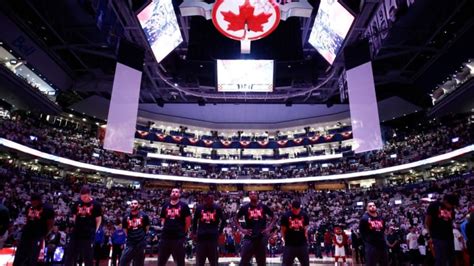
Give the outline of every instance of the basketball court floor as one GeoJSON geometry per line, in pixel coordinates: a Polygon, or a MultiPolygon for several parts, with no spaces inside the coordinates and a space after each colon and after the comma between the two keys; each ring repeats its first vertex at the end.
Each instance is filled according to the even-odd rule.
{"type": "MultiPolygon", "coordinates": [[[[10,248],[0,249],[0,265],[10,266],[13,264],[14,254],[14,250],[10,248]]],[[[321,265],[334,265],[334,261],[333,258],[329,258],[317,259],[311,256],[310,259],[310,265],[318,266],[321,265]]],[[[219,265],[225,265],[234,266],[238,265],[240,258],[238,257],[223,257],[219,259],[219,265]]],[[[273,258],[267,258],[267,265],[281,265],[281,257],[275,257],[273,258]]],[[[157,256],[153,257],[147,257],[145,261],[145,266],[153,266],[157,265],[157,256]]],[[[186,265],[195,265],[195,258],[191,259],[186,259],[186,265]]],[[[104,266],[109,266],[110,262],[105,260],[99,265],[104,266]]],[[[175,265],[170,257],[170,260],[167,265],[171,266],[175,265]]],[[[358,265],[356,264],[351,264],[351,259],[348,259],[348,265],[358,265]]],[[[300,264],[295,263],[296,266],[300,264]]]]}

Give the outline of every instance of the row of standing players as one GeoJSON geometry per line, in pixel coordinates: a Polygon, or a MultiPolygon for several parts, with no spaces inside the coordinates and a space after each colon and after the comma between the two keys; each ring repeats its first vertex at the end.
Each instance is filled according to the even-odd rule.
{"type": "MultiPolygon", "coordinates": [[[[214,197],[211,192],[206,195],[204,203],[196,208],[193,220],[188,205],[180,201],[180,189],[174,188],[171,192],[169,201],[163,205],[160,215],[163,228],[159,247],[158,266],[165,266],[170,256],[178,266],[185,266],[185,237],[189,229],[196,242],[196,265],[204,265],[207,258],[210,265],[218,266],[218,238],[227,224],[221,207],[214,203],[214,197]]],[[[244,236],[242,243],[240,265],[249,265],[253,256],[258,265],[266,265],[266,248],[269,235],[277,220],[271,209],[266,205],[258,201],[258,192],[249,191],[250,203],[241,206],[233,221],[244,236]],[[246,222],[242,225],[238,220],[243,217],[246,222]]],[[[76,265],[79,258],[88,266],[93,266],[93,239],[101,223],[102,212],[100,204],[91,197],[90,189],[85,185],[80,191],[80,199],[72,208],[74,226],[66,252],[64,262],[66,266],[76,265]]],[[[37,262],[43,240],[54,224],[54,211],[51,206],[42,203],[41,197],[35,194],[31,198],[31,206],[27,211],[27,222],[23,230],[22,236],[15,255],[14,266],[33,265],[37,262]]],[[[309,217],[301,208],[299,200],[293,200],[289,210],[280,219],[281,230],[285,245],[282,262],[283,265],[293,265],[296,257],[302,266],[309,265],[308,234],[309,217]]],[[[146,241],[145,237],[150,225],[150,219],[141,209],[137,200],[131,200],[129,213],[123,218],[122,224],[127,236],[126,246],[120,259],[120,266],[131,265],[144,265],[146,241]]],[[[445,265],[449,259],[451,247],[449,242],[456,201],[446,196],[443,201],[432,204],[428,207],[427,225],[434,242],[436,265],[445,265]]],[[[387,250],[384,232],[386,223],[378,213],[374,202],[368,202],[367,211],[361,218],[359,228],[365,247],[366,265],[388,265],[387,250]]],[[[344,249],[341,238],[341,246],[336,246],[335,258],[345,258],[344,249]]]]}

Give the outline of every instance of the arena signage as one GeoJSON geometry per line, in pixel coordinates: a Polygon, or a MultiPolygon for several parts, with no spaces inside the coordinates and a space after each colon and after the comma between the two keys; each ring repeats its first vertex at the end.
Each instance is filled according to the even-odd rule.
{"type": "Polygon", "coordinates": [[[210,5],[199,0],[185,0],[180,6],[181,16],[202,16],[208,19],[212,19],[214,25],[219,32],[227,37],[241,42],[241,53],[250,53],[250,41],[257,40],[266,37],[274,31],[278,26],[280,20],[285,20],[290,17],[310,17],[312,12],[313,7],[305,0],[218,0],[210,5]]]}

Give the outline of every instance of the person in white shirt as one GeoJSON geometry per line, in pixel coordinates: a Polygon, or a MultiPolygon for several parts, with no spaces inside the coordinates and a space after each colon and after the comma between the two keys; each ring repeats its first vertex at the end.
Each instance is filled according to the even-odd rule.
{"type": "Polygon", "coordinates": [[[463,265],[464,262],[463,251],[465,248],[465,242],[463,237],[460,231],[459,230],[459,226],[457,223],[453,229],[454,242],[455,258],[456,264],[454,265],[463,265]]]}
{"type": "Polygon", "coordinates": [[[411,227],[409,232],[406,237],[407,244],[409,249],[409,253],[410,263],[412,265],[418,265],[419,263],[419,258],[420,256],[418,242],[418,238],[419,236],[417,232],[416,227],[411,227]]]}

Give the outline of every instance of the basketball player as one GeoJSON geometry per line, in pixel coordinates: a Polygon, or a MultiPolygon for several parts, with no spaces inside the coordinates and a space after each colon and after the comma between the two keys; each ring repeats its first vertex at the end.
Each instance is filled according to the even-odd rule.
{"type": "Polygon", "coordinates": [[[442,201],[437,201],[430,204],[427,210],[427,214],[425,220],[425,224],[433,241],[435,258],[435,266],[451,264],[454,256],[454,244],[453,225],[453,221],[455,218],[455,213],[454,208],[459,205],[459,200],[457,196],[453,194],[446,194],[442,201]]]}
{"type": "Polygon", "coordinates": [[[125,231],[127,238],[126,247],[120,259],[120,266],[129,266],[132,260],[134,266],[143,266],[145,260],[146,234],[149,229],[150,222],[149,218],[144,212],[140,211],[140,206],[137,200],[132,200],[130,204],[130,212],[124,217],[123,221],[122,226],[125,231]]]}
{"type": "Polygon", "coordinates": [[[16,251],[13,265],[16,266],[33,265],[37,264],[39,254],[42,247],[42,243],[45,237],[51,230],[54,224],[54,211],[52,207],[42,202],[42,198],[40,194],[33,194],[31,197],[31,206],[28,207],[26,211],[26,224],[23,228],[19,245],[16,251]]]}
{"type": "Polygon", "coordinates": [[[333,243],[335,247],[334,257],[335,259],[335,264],[337,265],[340,258],[342,261],[344,265],[346,261],[345,247],[347,244],[347,236],[344,232],[340,227],[335,227],[334,232],[335,233],[333,237],[333,243]]]}
{"type": "Polygon", "coordinates": [[[66,251],[65,261],[65,265],[76,265],[78,258],[82,258],[85,266],[93,266],[93,244],[96,232],[97,232],[102,221],[102,212],[101,205],[91,197],[91,192],[89,187],[86,185],[81,188],[79,201],[74,204],[72,211],[74,226],[70,237],[70,241],[66,251]]]}
{"type": "Polygon", "coordinates": [[[193,220],[192,229],[193,238],[197,237],[196,256],[196,262],[198,266],[204,266],[207,257],[211,266],[218,266],[218,236],[223,233],[223,229],[227,225],[221,207],[214,203],[214,196],[212,192],[208,192],[205,197],[204,204],[197,207],[193,220]]]}
{"type": "Polygon", "coordinates": [[[294,200],[291,205],[291,210],[284,214],[281,219],[281,231],[285,246],[283,254],[282,265],[285,266],[292,266],[296,257],[298,260],[302,266],[309,266],[308,236],[307,228],[309,224],[309,217],[305,212],[301,210],[301,204],[299,200],[294,200]]]}
{"type": "Polygon", "coordinates": [[[161,222],[163,227],[159,249],[158,266],[165,266],[171,254],[175,263],[179,266],[185,266],[185,249],[184,247],[185,237],[191,224],[191,214],[188,205],[180,201],[180,189],[176,188],[173,188],[170,196],[170,201],[164,204],[161,211],[161,222]]]}
{"type": "Polygon", "coordinates": [[[374,202],[368,202],[367,208],[367,212],[363,215],[360,221],[359,228],[361,235],[365,245],[365,261],[367,266],[374,266],[378,263],[381,265],[388,265],[388,257],[386,244],[384,232],[385,232],[385,222],[381,216],[377,212],[377,208],[374,202]]]}
{"type": "Polygon", "coordinates": [[[234,216],[234,221],[240,231],[244,236],[241,249],[241,260],[239,265],[250,265],[251,258],[255,256],[258,265],[262,266],[266,264],[266,248],[268,240],[268,236],[274,225],[276,220],[272,211],[268,206],[258,202],[258,193],[254,190],[249,192],[250,203],[241,206],[235,218],[234,216]],[[238,220],[243,216],[245,219],[245,225],[243,228],[238,220]],[[267,217],[271,219],[270,223],[267,224],[267,217]]]}

